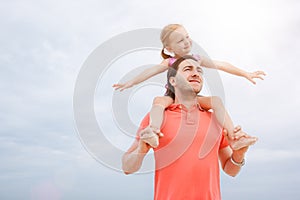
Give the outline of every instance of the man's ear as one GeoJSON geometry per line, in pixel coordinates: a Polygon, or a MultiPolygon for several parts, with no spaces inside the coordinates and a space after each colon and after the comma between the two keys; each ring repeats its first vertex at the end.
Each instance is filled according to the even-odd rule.
{"type": "Polygon", "coordinates": [[[176,77],[170,77],[169,79],[169,83],[174,87],[176,83],[175,78],[176,77]]]}

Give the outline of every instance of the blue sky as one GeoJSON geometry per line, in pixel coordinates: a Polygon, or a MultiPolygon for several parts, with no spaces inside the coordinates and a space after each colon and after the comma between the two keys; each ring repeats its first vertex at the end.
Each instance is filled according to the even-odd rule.
{"type": "MultiPolygon", "coordinates": [[[[49,199],[53,200],[96,199],[152,199],[153,191],[153,173],[144,173],[126,176],[116,170],[102,164],[83,141],[78,132],[74,118],[73,101],[74,89],[77,78],[84,63],[99,46],[113,37],[128,31],[144,28],[160,28],[170,23],[179,23],[184,25],[194,41],[202,47],[211,58],[230,62],[238,67],[251,71],[259,69],[264,70],[267,74],[264,81],[260,81],[254,86],[248,80],[219,72],[224,90],[224,102],[235,124],[241,124],[246,132],[259,137],[258,143],[251,147],[247,155],[247,164],[235,179],[222,174],[221,181],[223,199],[287,199],[292,200],[298,197],[300,153],[299,142],[300,95],[299,64],[300,2],[294,0],[210,1],[181,1],[163,2],[156,0],[145,2],[136,0],[128,1],[65,0],[61,1],[10,0],[0,2],[0,23],[1,27],[0,48],[0,86],[1,90],[0,107],[1,130],[0,135],[0,199],[49,199]]],[[[113,95],[121,95],[113,92],[111,85],[138,67],[157,63],[161,61],[158,48],[133,52],[117,59],[99,79],[95,93],[95,114],[100,127],[108,141],[121,152],[128,148],[132,141],[132,137],[125,134],[117,124],[114,115],[122,115],[114,112],[112,103],[113,95]]],[[[134,129],[150,108],[153,97],[164,93],[163,85],[156,80],[141,86],[133,88],[128,99],[128,113],[134,129]]],[[[99,141],[98,149],[104,147],[104,141],[99,141]]],[[[152,165],[150,154],[147,165],[152,165]]],[[[207,87],[204,93],[210,94],[207,87]]]]}

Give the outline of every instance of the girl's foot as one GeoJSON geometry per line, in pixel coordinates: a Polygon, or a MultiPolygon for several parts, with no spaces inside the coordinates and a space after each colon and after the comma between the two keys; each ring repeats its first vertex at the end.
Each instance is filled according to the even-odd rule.
{"type": "Polygon", "coordinates": [[[237,150],[242,148],[245,147],[252,145],[258,140],[258,138],[249,136],[250,137],[242,137],[237,140],[238,139],[232,140],[229,141],[230,145],[233,150],[237,150]]]}
{"type": "Polygon", "coordinates": [[[155,133],[153,129],[149,126],[147,127],[141,131],[141,138],[144,142],[148,144],[152,147],[154,148],[158,147],[159,143],[159,137],[157,133],[155,133]]]}

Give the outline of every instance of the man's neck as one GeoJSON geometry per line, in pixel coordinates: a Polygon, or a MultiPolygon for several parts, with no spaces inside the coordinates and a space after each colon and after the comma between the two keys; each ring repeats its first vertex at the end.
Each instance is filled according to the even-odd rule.
{"type": "Polygon", "coordinates": [[[175,100],[174,103],[176,104],[180,104],[184,105],[187,109],[191,109],[192,108],[196,105],[197,105],[198,101],[197,98],[197,94],[193,92],[189,94],[178,94],[178,92],[175,96],[175,100]]]}

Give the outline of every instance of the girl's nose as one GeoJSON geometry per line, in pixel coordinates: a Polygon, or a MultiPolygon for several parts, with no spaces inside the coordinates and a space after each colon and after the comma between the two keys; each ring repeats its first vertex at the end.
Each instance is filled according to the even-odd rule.
{"type": "Polygon", "coordinates": [[[189,44],[189,40],[188,39],[184,39],[184,43],[185,45],[189,44]]]}

